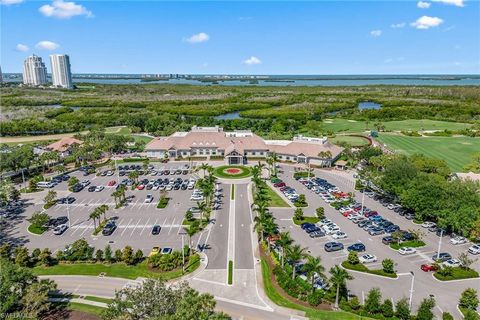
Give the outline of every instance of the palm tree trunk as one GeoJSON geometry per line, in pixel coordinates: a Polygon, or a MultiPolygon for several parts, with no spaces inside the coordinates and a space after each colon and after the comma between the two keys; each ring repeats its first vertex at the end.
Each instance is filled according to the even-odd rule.
{"type": "Polygon", "coordinates": [[[283,270],[284,264],[284,259],[285,249],[286,248],[282,247],[282,255],[281,264],[283,270]]]}
{"type": "Polygon", "coordinates": [[[296,279],[295,278],[296,268],[295,270],[296,264],[297,263],[293,263],[292,267],[293,269],[292,276],[292,280],[296,279]]]}
{"type": "Polygon", "coordinates": [[[313,273],[311,279],[312,292],[313,294],[315,290],[314,285],[314,276],[313,273]]]}
{"type": "Polygon", "coordinates": [[[335,309],[338,309],[339,292],[340,286],[341,285],[337,284],[336,294],[335,305],[335,309]]]}

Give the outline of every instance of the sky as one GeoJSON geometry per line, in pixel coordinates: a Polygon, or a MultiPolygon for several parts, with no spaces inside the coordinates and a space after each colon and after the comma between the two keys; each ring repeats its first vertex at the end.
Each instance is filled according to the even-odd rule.
{"type": "Polygon", "coordinates": [[[0,46],[0,64],[3,72],[21,72],[23,60],[30,54],[42,56],[50,72],[49,54],[58,53],[69,54],[73,73],[135,73],[224,74],[331,74],[480,74],[480,0],[372,1],[263,1],[191,1],[68,1],[0,0],[0,46]]]}

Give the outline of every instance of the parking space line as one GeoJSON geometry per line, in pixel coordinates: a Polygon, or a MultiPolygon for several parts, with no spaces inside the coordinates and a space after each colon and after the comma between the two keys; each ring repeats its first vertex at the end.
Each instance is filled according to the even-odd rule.
{"type": "Polygon", "coordinates": [[[169,235],[174,226],[175,222],[175,218],[174,216],[172,223],[170,224],[170,228],[168,234],[169,235]]]}
{"type": "Polygon", "coordinates": [[[93,224],[93,220],[85,229],[80,235],[80,236],[84,236],[83,235],[86,231],[90,229],[90,226],[94,225],[93,224]]]}
{"type": "Polygon", "coordinates": [[[135,230],[141,221],[142,219],[141,218],[137,221],[137,225],[136,223],[135,228],[134,226],[130,235],[130,238],[132,236],[135,230]]]}
{"type": "Polygon", "coordinates": [[[162,225],[162,227],[166,225],[167,217],[166,217],[162,225]]]}
{"type": "Polygon", "coordinates": [[[134,219],[131,218],[127,225],[127,226],[124,227],[124,230],[123,230],[121,235],[123,236],[123,234],[127,229],[130,224],[130,222],[134,219]]]}
{"type": "Polygon", "coordinates": [[[150,219],[149,217],[146,223],[145,223],[141,232],[140,233],[140,237],[142,235],[145,229],[148,225],[148,223],[150,220],[150,219]]]}

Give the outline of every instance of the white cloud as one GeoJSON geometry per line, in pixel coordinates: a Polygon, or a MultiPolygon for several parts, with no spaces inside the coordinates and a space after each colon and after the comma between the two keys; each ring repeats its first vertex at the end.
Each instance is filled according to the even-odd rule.
{"type": "Polygon", "coordinates": [[[54,50],[60,47],[60,45],[51,41],[44,40],[37,43],[35,47],[38,49],[47,50],[54,50]]]}
{"type": "Polygon", "coordinates": [[[84,6],[76,4],[75,2],[65,2],[62,0],[54,0],[51,5],[47,4],[40,7],[39,10],[44,16],[48,17],[52,17],[62,19],[68,19],[72,17],[77,16],[84,15],[88,17],[94,17],[91,11],[87,10],[84,6]]]}
{"type": "Polygon", "coordinates": [[[373,30],[370,32],[370,36],[371,35],[374,37],[378,37],[382,35],[382,30],[373,30]]]}
{"type": "Polygon", "coordinates": [[[192,35],[192,36],[186,39],[186,41],[193,44],[194,43],[200,43],[208,41],[210,38],[211,37],[207,34],[203,32],[200,32],[200,33],[192,35]]]}
{"type": "Polygon", "coordinates": [[[416,21],[411,23],[411,26],[416,28],[419,29],[428,29],[432,27],[436,27],[443,23],[444,22],[441,18],[435,17],[425,16],[419,17],[416,21]]]}
{"type": "Polygon", "coordinates": [[[254,56],[251,56],[251,57],[243,61],[244,64],[249,65],[255,65],[260,64],[263,62],[260,59],[254,56]]]}
{"type": "Polygon", "coordinates": [[[430,8],[431,4],[431,3],[423,1],[419,1],[417,4],[417,7],[422,9],[426,9],[430,8]]]}
{"type": "Polygon", "coordinates": [[[402,28],[406,26],[406,23],[404,22],[400,22],[400,23],[393,24],[392,23],[391,28],[402,28]]]}
{"type": "Polygon", "coordinates": [[[17,44],[16,46],[16,50],[20,52],[25,52],[29,50],[29,47],[27,45],[21,44],[17,44]]]}
{"type": "Polygon", "coordinates": [[[23,2],[25,0],[0,0],[0,4],[4,5],[8,5],[19,4],[23,2]]]}
{"type": "Polygon", "coordinates": [[[434,2],[439,2],[445,4],[458,6],[456,7],[464,7],[464,0],[430,0],[434,2]]]}

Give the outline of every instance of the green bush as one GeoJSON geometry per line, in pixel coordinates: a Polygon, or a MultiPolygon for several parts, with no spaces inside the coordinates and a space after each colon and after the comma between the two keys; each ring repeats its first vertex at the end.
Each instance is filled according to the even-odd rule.
{"type": "Polygon", "coordinates": [[[324,297],[324,292],[320,290],[316,290],[307,297],[307,302],[312,306],[318,306],[322,301],[323,295],[324,297]]]}
{"type": "Polygon", "coordinates": [[[474,278],[478,278],[480,274],[476,271],[472,269],[468,269],[457,267],[451,268],[453,267],[441,267],[438,271],[434,273],[434,276],[439,280],[443,281],[454,280],[463,279],[474,278]]]}
{"type": "Polygon", "coordinates": [[[152,268],[156,268],[162,271],[170,271],[176,269],[180,267],[182,263],[182,255],[180,251],[175,250],[170,254],[157,254],[152,256],[148,258],[148,262],[152,268]]]}
{"type": "Polygon", "coordinates": [[[383,271],[386,273],[394,273],[394,261],[391,259],[384,259],[382,262],[383,271]]]}
{"type": "Polygon", "coordinates": [[[354,251],[350,251],[348,255],[348,256],[347,260],[350,264],[355,265],[360,263],[358,255],[358,253],[354,251]]]}
{"type": "Polygon", "coordinates": [[[157,205],[157,208],[162,209],[166,207],[168,205],[170,198],[166,197],[161,197],[157,205]]]}

